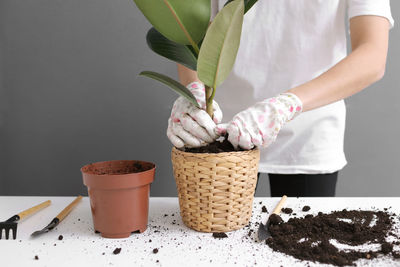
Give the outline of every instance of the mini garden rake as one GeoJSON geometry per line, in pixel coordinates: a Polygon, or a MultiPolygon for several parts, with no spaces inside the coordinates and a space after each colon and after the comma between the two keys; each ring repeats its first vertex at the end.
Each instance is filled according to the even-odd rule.
{"type": "Polygon", "coordinates": [[[21,212],[13,216],[7,220],[3,222],[0,222],[0,239],[2,239],[3,228],[5,232],[5,238],[9,240],[9,234],[11,230],[14,238],[12,239],[16,239],[18,222],[24,218],[28,217],[28,216],[33,214],[50,205],[52,201],[48,200],[44,202],[28,209],[21,212]]]}

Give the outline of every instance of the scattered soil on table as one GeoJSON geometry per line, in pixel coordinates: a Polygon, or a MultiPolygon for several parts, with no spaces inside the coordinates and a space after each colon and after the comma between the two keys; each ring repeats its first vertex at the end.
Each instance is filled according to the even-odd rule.
{"type": "Polygon", "coordinates": [[[286,214],[291,214],[293,211],[293,209],[289,208],[282,208],[282,210],[281,211],[286,214]]]}
{"type": "Polygon", "coordinates": [[[298,259],[336,265],[336,266],[353,265],[359,259],[373,259],[382,254],[387,255],[391,254],[394,258],[398,257],[398,252],[393,252],[393,244],[397,244],[398,241],[391,243],[385,240],[389,236],[400,238],[393,233],[394,227],[394,214],[382,211],[344,210],[326,214],[319,212],[316,217],[310,214],[303,218],[291,218],[286,222],[270,224],[269,228],[272,238],[267,239],[265,243],[274,250],[290,255],[298,259]],[[357,246],[370,243],[375,244],[380,244],[380,249],[372,251],[362,251],[355,249],[340,250],[333,244],[341,244],[353,246],[357,246]]]}
{"type": "Polygon", "coordinates": [[[227,233],[221,232],[217,233],[213,233],[212,236],[215,238],[219,238],[219,239],[223,238],[227,238],[228,236],[225,234],[227,233]]]}
{"type": "Polygon", "coordinates": [[[59,235],[58,240],[63,240],[63,235],[59,235]]]}
{"type": "Polygon", "coordinates": [[[153,251],[154,254],[156,254],[160,251],[159,250],[158,248],[154,248],[153,251]]]}
{"type": "Polygon", "coordinates": [[[250,237],[254,231],[253,229],[250,229],[248,233],[248,237],[250,237]]]}
{"type": "Polygon", "coordinates": [[[151,169],[154,167],[151,163],[148,164],[137,162],[127,164],[123,164],[118,168],[110,164],[108,165],[101,165],[101,167],[99,167],[96,163],[87,165],[83,169],[84,172],[97,175],[119,175],[126,174],[143,172],[151,169]]]}
{"type": "Polygon", "coordinates": [[[264,213],[268,213],[268,211],[266,207],[264,206],[262,206],[262,212],[264,213]]]}
{"type": "Polygon", "coordinates": [[[311,209],[310,206],[304,206],[302,209],[303,212],[306,212],[310,210],[311,209]]]}
{"type": "Polygon", "coordinates": [[[216,153],[227,152],[242,151],[246,151],[240,148],[236,151],[235,149],[231,143],[227,140],[227,135],[224,140],[220,142],[221,141],[216,141],[205,146],[193,148],[185,148],[184,152],[197,153],[216,153]]]}
{"type": "Polygon", "coordinates": [[[121,248],[116,248],[113,252],[113,254],[117,255],[118,254],[121,252],[121,248]]]}
{"type": "Polygon", "coordinates": [[[39,260],[39,256],[37,255],[35,255],[34,258],[35,260],[39,260]]]}

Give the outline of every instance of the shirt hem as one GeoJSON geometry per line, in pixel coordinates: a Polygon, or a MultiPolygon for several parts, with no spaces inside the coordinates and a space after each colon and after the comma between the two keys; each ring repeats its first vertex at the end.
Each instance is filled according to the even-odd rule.
{"type": "Polygon", "coordinates": [[[332,164],[328,166],[324,165],[316,165],[312,166],[308,165],[277,165],[265,164],[259,163],[259,172],[263,173],[282,174],[324,174],[333,173],[343,169],[344,165],[345,167],[348,161],[344,160],[332,165],[332,164]]]}

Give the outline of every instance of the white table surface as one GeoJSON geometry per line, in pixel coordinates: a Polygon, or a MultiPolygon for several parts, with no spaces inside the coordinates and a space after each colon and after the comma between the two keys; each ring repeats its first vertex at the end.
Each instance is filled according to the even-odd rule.
{"type": "MultiPolygon", "coordinates": [[[[0,197],[0,221],[6,220],[13,215],[33,205],[48,199],[52,200],[52,205],[19,223],[17,236],[16,240],[0,240],[0,266],[4,267],[13,266],[66,266],[70,267],[93,266],[235,266],[326,266],[298,260],[292,257],[272,251],[265,243],[256,242],[256,230],[255,222],[265,219],[268,213],[261,213],[261,208],[264,204],[270,212],[277,203],[278,198],[256,198],[254,202],[253,215],[250,228],[255,230],[249,238],[249,228],[243,229],[228,233],[228,238],[222,239],[213,239],[212,234],[196,232],[184,226],[179,215],[178,198],[150,198],[149,227],[143,234],[133,234],[127,239],[106,239],[95,233],[93,228],[89,201],[87,197],[72,211],[70,215],[53,230],[34,239],[29,237],[32,232],[45,226],[68,204],[72,201],[74,197],[0,197]],[[122,248],[121,252],[117,255],[112,254],[115,248],[122,248]],[[157,254],[152,253],[154,248],[160,249],[157,254]],[[63,235],[63,241],[58,240],[58,235],[63,235]],[[35,255],[39,255],[39,260],[34,260],[35,255]]],[[[366,209],[391,207],[390,211],[400,214],[400,198],[289,198],[285,206],[293,209],[297,216],[303,216],[307,214],[300,210],[305,205],[311,205],[310,213],[315,214],[319,211],[326,212],[345,208],[356,209],[360,208],[366,209]]],[[[357,266],[400,266],[400,260],[394,261],[384,256],[371,261],[363,260],[357,262],[357,266]]],[[[283,219],[287,220],[289,215],[282,214],[283,219]]]]}

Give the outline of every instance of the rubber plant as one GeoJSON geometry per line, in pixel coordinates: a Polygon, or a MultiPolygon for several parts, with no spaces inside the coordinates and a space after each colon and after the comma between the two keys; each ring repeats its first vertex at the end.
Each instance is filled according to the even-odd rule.
{"type": "MultiPolygon", "coordinates": [[[[258,0],[229,0],[210,24],[211,0],[133,0],[140,10],[153,26],[148,32],[146,38],[148,46],[157,54],[197,71],[199,79],[205,84],[206,92],[206,111],[213,118],[213,109],[212,105],[216,89],[226,78],[232,69],[238,51],[244,14],[255,4],[258,0]]],[[[199,107],[195,98],[187,88],[177,81],[165,75],[151,71],[142,71],[139,75],[151,78],[163,83],[199,107]]]]}
{"type": "MultiPolygon", "coordinates": [[[[234,64],[239,46],[244,14],[257,0],[236,0],[228,1],[210,24],[211,0],[133,0],[153,26],[147,34],[147,42],[150,48],[158,54],[196,71],[199,79],[204,83],[206,91],[205,98],[207,112],[213,119],[213,112],[212,103],[218,86],[226,79],[234,64]]],[[[230,153],[188,153],[173,146],[171,153],[171,159],[178,195],[180,210],[180,214],[185,225],[197,231],[206,232],[224,232],[236,230],[248,225],[252,212],[252,205],[258,170],[259,150],[237,151],[230,153]]],[[[183,85],[171,78],[159,73],[148,71],[144,71],[139,74],[152,78],[164,83],[197,106],[199,106],[195,98],[189,90],[183,85]]]]}

